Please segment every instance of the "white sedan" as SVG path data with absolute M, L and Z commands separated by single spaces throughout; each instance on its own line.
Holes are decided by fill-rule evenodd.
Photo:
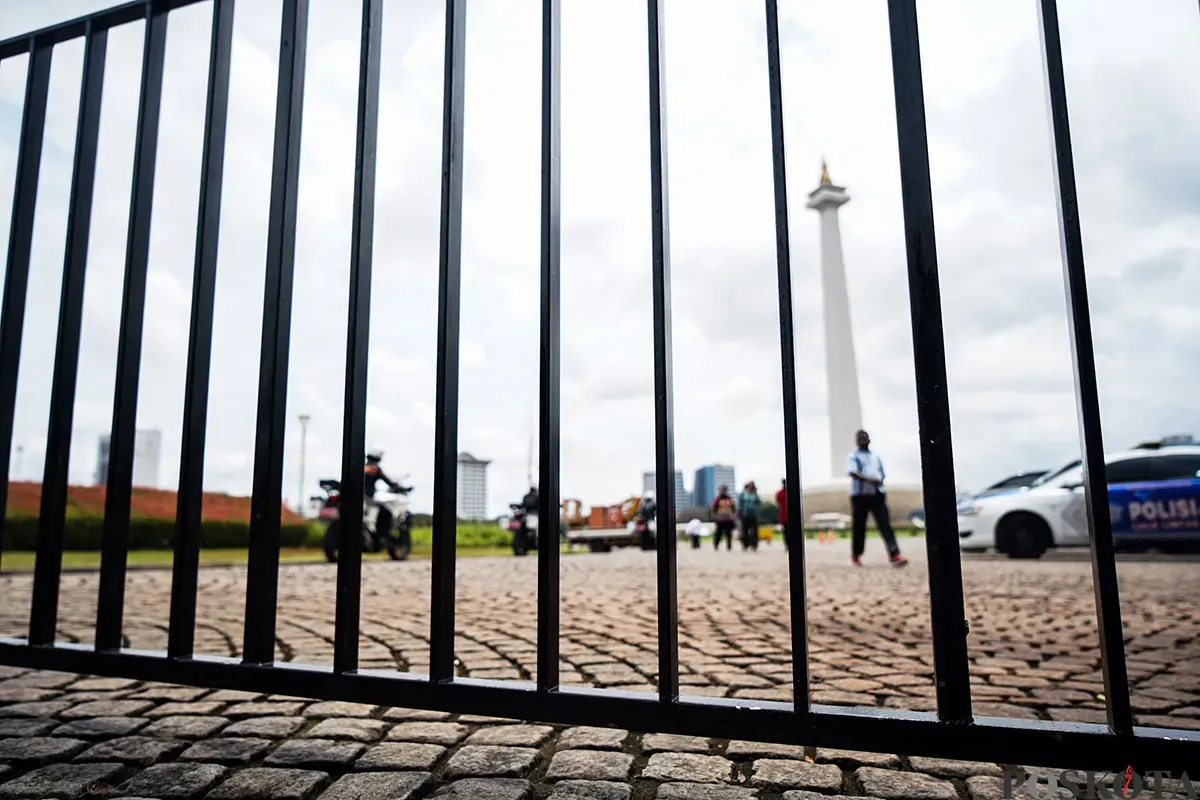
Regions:
M 1110 517 L 1116 544 L 1136 548 L 1153 544 L 1168 549 L 1183 541 L 1200 541 L 1200 446 L 1168 446 L 1134 450 L 1106 457 Z M 1088 546 L 1088 533 L 1080 462 L 1076 460 L 1043 476 L 1032 487 L 963 501 L 957 513 L 961 549 L 971 553 L 993 548 L 1014 558 L 1039 558 L 1049 547 Z

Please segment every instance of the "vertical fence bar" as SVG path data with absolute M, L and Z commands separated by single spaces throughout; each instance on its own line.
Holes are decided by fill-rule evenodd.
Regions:
M 168 642 L 168 656 L 185 659 L 193 655 L 197 600 L 200 539 L 203 505 L 203 483 L 217 265 L 230 80 L 230 68 L 235 0 L 213 0 L 210 50 L 192 298 L 185 392 Z
M 1123 637 L 1123 628 L 1109 504 L 1097 379 L 1069 119 L 1060 32 L 1056 0 L 1039 0 L 1038 7 L 1045 85 L 1053 136 L 1055 181 L 1062 263 L 1067 292 L 1067 310 L 1073 359 L 1079 429 L 1082 440 L 1082 468 L 1085 506 L 1087 517 L 1108 723 L 1117 734 L 1132 734 L 1133 722 Z
M 270 208 L 269 213 L 260 378 L 258 399 L 243 656 L 248 663 L 269 663 L 274 661 L 282 496 L 284 442 L 286 431 L 286 401 L 291 320 L 306 45 L 309 0 L 291 0 L 283 3 Z
M 916 4 L 916 0 L 888 0 L 902 195 L 904 214 L 925 509 L 935 675 L 939 718 L 946 722 L 968 722 L 971 718 L 971 708 L 963 588 L 957 526 L 957 510 L 942 318 Z
M 365 485 L 363 465 L 365 455 L 369 333 L 375 201 L 376 158 L 379 112 L 382 13 L 383 0 L 363 0 L 362 7 L 354 196 L 353 200 L 347 335 L 346 380 L 344 397 L 342 474 L 339 512 L 341 521 L 338 556 L 334 648 L 334 672 L 341 673 L 356 670 L 358 665 L 362 550 L 361 523 L 364 507 Z
M 95 643 L 98 650 L 118 649 L 121 645 L 124 598 L 133 473 L 137 405 L 154 188 L 168 16 L 166 12 L 154 12 L 152 4 L 147 4 L 141 83 L 133 173 L 114 400 L 105 501 Z
M 663 0 L 647 0 L 648 22 L 651 171 L 652 272 L 656 446 L 657 552 L 657 599 L 659 658 L 658 686 L 660 699 L 666 703 L 675 700 L 679 693 L 678 636 L 676 570 L 676 524 L 674 463 L 670 261 L 665 81 L 666 73 L 663 52 Z
M 560 632 L 559 534 L 560 529 L 561 335 L 560 312 L 561 108 L 561 9 L 560 0 L 543 0 L 542 74 L 541 251 L 540 410 L 539 451 L 538 641 L 537 682 L 539 689 L 550 690 L 559 686 Z
M 2 305 L 0 312 L 0 553 L 2 553 L 19 367 L 27 293 L 34 220 L 40 171 L 52 54 L 52 46 L 38 47 L 36 39 L 31 46 L 22 115 Z M 57 597 L 57 578 L 53 589 Z
M 784 524 L 784 537 L 788 547 L 788 567 L 793 669 L 793 703 L 797 712 L 807 713 L 809 706 L 809 675 L 807 657 L 806 582 L 802 502 L 795 362 L 795 342 L 790 255 L 790 236 L 787 188 L 777 0 L 765 0 L 773 166 L 773 172 L 783 394 L 786 494 L 788 516 Z
M 79 362 L 84 292 L 95 180 L 97 150 L 107 46 L 107 31 L 92 29 L 90 24 L 86 39 L 69 205 L 55 358 L 50 404 L 46 455 L 42 488 L 35 569 L 34 609 L 28 640 L 33 644 L 50 644 L 54 642 L 66 513 L 70 454 Z
M 454 620 L 457 511 L 456 505 L 459 390 L 460 309 L 466 18 L 466 0 L 446 0 L 442 174 L 439 261 L 439 290 L 433 518 L 430 679 L 434 681 L 446 681 L 454 678 Z

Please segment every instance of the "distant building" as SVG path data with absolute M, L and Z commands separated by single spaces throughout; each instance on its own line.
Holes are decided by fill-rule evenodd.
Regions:
M 737 491 L 734 466 L 715 464 L 702 467 L 696 471 L 694 481 L 691 500 L 695 507 L 709 507 L 716 496 L 717 492 L 722 485 L 727 486 L 732 493 Z
M 491 461 L 479 459 L 467 452 L 460 452 L 457 461 L 457 513 L 459 518 L 469 520 L 487 520 L 487 468 Z
M 161 458 L 162 432 L 156 429 L 147 429 L 135 431 L 134 455 L 132 485 L 136 487 L 151 488 L 158 488 Z M 111 444 L 109 435 L 101 435 L 99 439 L 97 468 L 95 478 L 95 485 L 103 485 L 107 483 Z
M 686 490 L 682 471 L 676 469 L 675 474 L 675 508 L 677 513 L 682 510 L 691 506 L 691 494 Z M 656 473 L 652 471 L 643 473 L 643 492 L 652 491 L 656 491 Z

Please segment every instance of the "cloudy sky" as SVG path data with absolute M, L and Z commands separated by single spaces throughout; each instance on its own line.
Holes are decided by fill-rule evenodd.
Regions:
M 976 488 L 1015 470 L 1050 466 L 1077 453 L 1077 431 L 1035 6 L 1031 0 L 927 0 L 919 5 L 956 458 L 961 488 Z M 1194 0 L 1063 0 L 1061 13 L 1106 440 L 1112 450 L 1167 432 L 1200 433 L 1200 313 L 1200 15 Z M 775 487 L 784 463 L 763 4 L 749 0 L 668 0 L 666 8 L 677 465 L 687 473 L 712 461 L 736 464 L 739 477 Z M 563 3 L 563 492 L 589 503 L 611 503 L 637 491 L 654 458 L 645 4 L 636 0 Z M 841 212 L 866 426 L 895 480 L 916 480 L 920 470 L 887 20 L 883 2 L 781 0 L 803 471 L 809 483 L 830 478 L 816 216 L 802 206 L 824 156 L 853 199 Z M 537 410 L 540 4 L 531 0 L 470 0 L 468 29 L 460 447 L 490 460 L 490 508 L 496 514 L 523 490 Z M 432 477 L 443 10 L 435 0 L 391 0 L 385 15 L 368 434 L 395 475 L 411 474 L 418 508 L 429 507 Z M 298 495 L 301 412 L 310 414 L 307 494 L 339 465 L 359 12 L 353 0 L 312 0 L 288 405 L 286 498 Z M 280 11 L 280 0 L 241 0 L 237 12 L 205 482 L 208 490 L 250 492 Z M 154 214 L 138 426 L 163 430 L 162 485 L 176 485 L 210 13 L 201 3 L 171 15 Z M 72 482 L 91 481 L 98 438 L 110 425 L 142 31 L 141 23 L 111 32 L 71 467 Z M 18 397 L 13 478 L 41 479 L 82 46 L 78 40 L 56 48 Z M 9 218 L 26 58 L 0 64 L 0 220 Z M 108 0 L 7 0 L 0 11 L 0 38 L 98 9 Z

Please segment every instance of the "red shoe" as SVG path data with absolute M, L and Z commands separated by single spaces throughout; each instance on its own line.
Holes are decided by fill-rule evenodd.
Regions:
M 861 558 L 858 556 L 852 556 L 851 561 L 852 565 L 858 567 L 862 566 Z
M 896 567 L 902 567 L 907 566 L 909 562 L 907 558 L 900 554 L 890 557 L 890 563 Z

